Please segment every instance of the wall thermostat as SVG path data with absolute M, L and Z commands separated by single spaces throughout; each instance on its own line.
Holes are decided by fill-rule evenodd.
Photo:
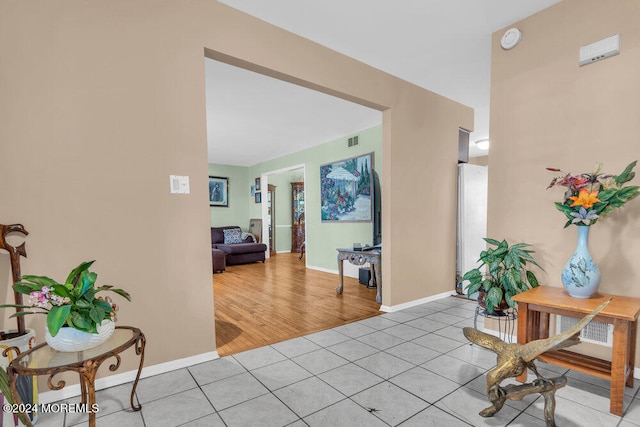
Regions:
M 511 28 L 505 32 L 501 40 L 501 45 L 504 50 L 509 50 L 515 47 L 520 42 L 522 37 L 522 33 L 516 28 Z

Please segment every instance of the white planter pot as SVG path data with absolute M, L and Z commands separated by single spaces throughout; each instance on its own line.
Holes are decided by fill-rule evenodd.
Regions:
M 101 324 L 97 326 L 98 333 L 94 334 L 81 331 L 68 327 L 62 327 L 55 337 L 51 335 L 45 325 L 46 334 L 45 338 L 50 347 L 61 352 L 72 352 L 88 350 L 101 344 L 107 340 L 113 333 L 115 329 L 115 323 L 110 320 L 104 320 Z
M 17 347 L 21 353 L 27 351 L 36 345 L 34 329 L 27 329 L 26 334 L 18 337 L 2 340 L 0 340 L 0 367 L 6 370 L 6 368 L 12 360 L 16 357 L 16 353 L 13 351 L 8 352 L 7 357 L 2 357 L 2 352 L 6 349 L 12 347 Z M 34 405 L 38 403 L 38 394 L 36 377 L 19 376 L 17 380 L 18 382 L 18 391 L 21 397 L 21 402 Z M 0 423 L 3 427 L 12 426 L 24 426 L 13 413 L 3 411 Z M 0 392 L 0 404 L 8 403 L 8 399 Z M 37 414 L 31 414 L 31 423 L 37 422 Z M 14 332 L 5 330 L 4 333 Z

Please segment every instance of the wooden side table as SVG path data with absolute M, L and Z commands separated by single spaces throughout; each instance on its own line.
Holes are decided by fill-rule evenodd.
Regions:
M 136 377 L 131 392 L 130 403 L 133 410 L 140 411 L 141 405 L 134 405 L 134 395 L 140 376 L 144 360 L 144 352 L 146 341 L 144 334 L 137 328 L 125 326 L 118 326 L 111 337 L 104 343 L 99 346 L 85 351 L 73 352 L 60 352 L 53 349 L 46 343 L 41 344 L 15 358 L 6 369 L 14 402 L 19 403 L 20 399 L 16 389 L 15 379 L 17 374 L 22 375 L 49 375 L 47 383 L 50 390 L 60 390 L 65 386 L 65 382 L 61 379 L 54 384 L 53 376 L 66 371 L 73 371 L 79 373 L 81 392 L 81 403 L 86 404 L 89 414 L 89 426 L 96 427 L 96 414 L 93 410 L 96 404 L 95 389 L 95 379 L 98 369 L 105 360 L 114 357 L 115 361 L 109 367 L 109 371 L 116 371 L 119 367 L 121 362 L 120 353 L 135 345 L 135 353 L 141 357 Z M 32 426 L 27 416 L 27 427 Z
M 635 360 L 637 320 L 640 313 L 640 299 L 606 294 L 598 294 L 589 299 L 571 298 L 564 289 L 545 286 L 541 286 L 517 295 L 512 298 L 518 302 L 518 343 L 523 344 L 535 340 L 549 337 L 549 314 L 557 314 L 577 318 L 582 318 L 608 299 L 613 299 L 593 320 L 614 325 L 613 339 L 612 360 L 609 361 L 564 350 L 546 352 L 538 358 L 546 362 L 606 379 L 610 381 L 610 412 L 622 417 L 624 394 L 624 386 L 633 387 L 634 379 L 633 375 Z M 526 381 L 526 371 L 516 379 L 522 382 Z

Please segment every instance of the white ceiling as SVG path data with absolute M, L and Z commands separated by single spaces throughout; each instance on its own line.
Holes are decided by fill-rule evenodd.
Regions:
M 218 0 L 230 6 L 420 86 L 445 96 L 475 109 L 475 129 L 471 136 L 471 142 L 489 137 L 490 59 L 492 33 L 554 4 L 560 0 L 515 1 L 511 0 L 290 0 Z M 249 166 L 344 136 L 381 123 L 381 113 L 358 105 L 211 60 L 206 59 L 208 144 L 210 163 Z M 471 146 L 470 156 L 487 154 Z

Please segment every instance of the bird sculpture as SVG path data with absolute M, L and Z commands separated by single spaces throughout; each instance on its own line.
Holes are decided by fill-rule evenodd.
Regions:
M 546 351 L 563 349 L 579 343 L 579 332 L 612 300 L 610 298 L 592 312 L 566 331 L 553 337 L 532 341 L 526 344 L 506 343 L 499 338 L 470 327 L 463 328 L 463 333 L 468 340 L 497 354 L 497 366 L 487 373 L 487 395 L 492 405 L 479 413 L 484 417 L 490 417 L 496 414 L 503 406 L 507 399 L 520 400 L 528 394 L 539 393 L 545 397 L 545 419 L 548 427 L 555 426 L 554 416 L 555 404 L 554 394 L 557 389 L 566 385 L 566 376 L 550 379 L 544 379 L 538 372 L 533 361 Z M 507 378 L 520 376 L 527 368 L 531 369 L 538 378 L 531 383 L 520 385 L 509 385 L 501 388 L 500 383 Z

